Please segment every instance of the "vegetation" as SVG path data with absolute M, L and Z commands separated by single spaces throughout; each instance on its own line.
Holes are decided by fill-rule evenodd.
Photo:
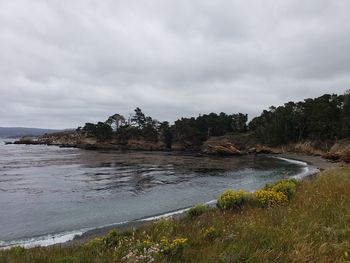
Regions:
M 293 197 L 296 191 L 297 185 L 298 185 L 298 181 L 294 179 L 285 179 L 287 180 L 282 180 L 277 182 L 273 184 L 267 184 L 264 189 L 265 190 L 271 190 L 276 192 L 280 192 L 284 194 L 288 199 L 289 200 Z
M 281 192 L 277 192 L 272 190 L 259 190 L 254 193 L 255 200 L 256 199 L 258 204 L 262 207 L 272 207 L 287 203 L 288 199 L 286 195 L 285 194 Z
M 197 217 L 209 211 L 211 209 L 209 208 L 210 207 L 201 204 L 197 205 L 191 208 L 187 211 L 187 215 L 192 218 L 193 218 Z
M 240 209 L 245 205 L 251 204 L 253 201 L 253 195 L 250 193 L 243 190 L 236 190 L 238 191 L 232 190 L 227 190 L 218 198 L 217 203 L 218 208 L 219 208 L 223 210 L 229 210 Z
M 350 258 L 350 191 L 350 167 L 323 172 L 313 180 L 306 180 L 297 185 L 295 194 L 286 205 L 263 208 L 251 206 L 244 206 L 239 210 L 232 210 L 210 209 L 194 217 L 187 217 L 177 220 L 161 220 L 141 227 L 135 231 L 128 231 L 121 233 L 113 231 L 104 237 L 94 239 L 85 244 L 68 247 L 55 246 L 44 248 L 22 249 L 17 247 L 12 249 L 0 252 L 0 262 L 131 262 L 322 262 L 348 262 Z M 283 181 L 266 188 L 285 189 L 290 189 L 290 181 Z
M 217 203 L 217 207 L 223 210 L 239 210 L 248 206 L 272 207 L 287 203 L 295 195 L 296 189 L 298 182 L 294 179 L 290 179 L 286 180 L 281 180 L 275 183 L 270 185 L 266 185 L 264 189 L 258 190 L 254 193 L 250 193 L 243 190 L 228 190 L 223 193 L 218 199 Z
M 247 131 L 247 125 L 248 115 L 240 113 L 228 115 L 223 112 L 219 114 L 213 113 L 201 115 L 196 118 L 182 118 L 176 121 L 174 125 L 174 136 L 177 141 L 187 144 L 196 146 L 197 145 L 201 145 L 204 141 L 210 137 L 215 136 L 219 136 L 224 135 L 228 133 L 243 133 Z
M 350 137 L 350 90 L 343 95 L 327 94 L 314 99 L 307 99 L 301 102 L 289 102 L 277 108 L 272 106 L 269 110 L 264 110 L 260 116 L 255 118 L 249 123 L 249 127 L 263 143 L 271 145 L 279 145 L 308 139 L 313 140 L 333 140 Z
M 98 140 L 103 141 L 111 138 L 112 136 L 112 130 L 111 126 L 106 123 L 100 122 L 96 123 L 98 124 L 88 123 L 86 123 L 82 130 L 84 132 L 90 135 L 95 136 Z
M 144 114 L 140 108 L 136 108 L 133 115 L 127 118 L 119 114 L 112 115 L 105 122 L 91 123 L 86 123 L 83 128 L 78 128 L 78 131 L 95 137 L 100 141 L 113 139 L 120 144 L 126 144 L 130 139 L 164 143 L 169 150 L 174 142 L 184 145 L 187 149 L 200 147 L 208 138 L 226 135 L 231 136 L 247 134 L 246 138 L 252 139 L 256 142 L 267 145 L 274 146 L 298 142 L 303 140 L 324 141 L 328 140 L 335 141 L 339 139 L 350 137 L 350 90 L 343 95 L 329 94 L 313 99 L 306 99 L 300 102 L 290 102 L 278 107 L 272 106 L 248 123 L 248 115 L 241 113 L 234 114 L 218 113 L 211 113 L 189 118 L 181 118 L 175 121 L 173 125 L 166 121 L 160 122 Z

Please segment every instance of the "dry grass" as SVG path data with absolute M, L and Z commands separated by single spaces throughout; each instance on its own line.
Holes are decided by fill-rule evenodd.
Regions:
M 146 239 L 153 244 L 158 244 L 162 238 L 173 240 L 179 237 L 186 238 L 185 245 L 173 253 L 161 254 L 155 257 L 155 262 L 350 262 L 350 166 L 340 169 L 324 172 L 314 179 L 304 181 L 298 188 L 295 196 L 288 205 L 267 209 L 248 207 L 239 211 L 221 211 L 217 209 L 209 210 L 195 218 L 187 217 L 178 221 L 162 221 L 142 227 L 134 233 L 133 238 L 119 246 L 120 240 L 128 240 L 119 236 L 112 243 L 105 241 L 95 245 L 66 248 L 56 247 L 31 249 L 22 251 L 17 250 L 4 251 L 0 253 L 0 262 L 124 262 L 121 257 L 133 244 L 127 242 L 141 243 Z

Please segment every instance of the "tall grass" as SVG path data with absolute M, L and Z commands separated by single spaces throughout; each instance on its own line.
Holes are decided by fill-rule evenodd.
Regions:
M 227 210 L 211 209 L 193 217 L 187 217 L 180 220 L 164 220 L 141 227 L 133 233 L 121 234 L 113 234 L 108 237 L 93 241 L 86 245 L 66 248 L 62 247 L 36 248 L 27 250 L 15 249 L 0 252 L 0 262 L 138 262 L 149 262 L 140 260 L 132 254 L 128 259 L 122 257 L 131 250 L 136 255 L 140 250 L 145 251 L 157 262 L 350 262 L 350 166 L 340 169 L 323 172 L 314 179 L 304 181 L 297 187 L 296 194 L 287 205 L 269 208 L 263 208 L 247 206 L 239 210 Z

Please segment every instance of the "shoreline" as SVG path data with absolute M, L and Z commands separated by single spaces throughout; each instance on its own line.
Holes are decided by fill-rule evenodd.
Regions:
M 113 224 L 106 226 L 102 226 L 98 228 L 81 230 L 76 231 L 76 233 L 82 232 L 81 234 L 77 234 L 73 239 L 66 241 L 54 243 L 50 244 L 50 240 L 47 245 L 41 245 L 32 244 L 23 245 L 29 248 L 39 246 L 43 247 L 48 246 L 57 246 L 68 247 L 77 246 L 82 244 L 94 238 L 104 236 L 110 231 L 114 229 L 121 232 L 129 230 L 133 230 L 141 226 L 149 224 L 161 218 L 169 218 L 180 219 L 186 215 L 186 211 L 192 207 L 185 207 L 178 210 L 172 211 L 162 214 L 156 215 L 146 218 L 142 218 L 135 220 L 126 222 L 122 222 Z M 302 178 L 302 180 L 313 178 L 320 170 L 332 169 L 341 166 L 341 163 L 335 163 L 325 159 L 319 156 L 312 156 L 300 153 L 285 153 L 281 154 L 263 154 L 273 158 L 285 158 L 291 160 L 299 161 L 307 163 L 307 165 L 318 169 L 307 175 Z M 55 242 L 56 237 L 52 234 L 51 242 Z M 205 204 L 211 205 L 215 205 L 215 202 L 211 201 Z M 74 235 L 74 233 L 70 233 L 70 235 Z
M 158 216 L 154 216 L 155 219 L 149 220 L 141 219 L 124 223 L 121 223 L 86 231 L 86 232 L 79 236 L 77 236 L 73 239 L 69 241 L 62 243 L 51 245 L 54 246 L 61 246 L 68 247 L 82 244 L 94 238 L 100 237 L 106 235 L 110 231 L 114 229 L 121 231 L 125 231 L 132 230 L 144 225 L 149 224 L 161 218 L 168 218 L 179 219 L 185 216 L 186 212 L 189 208 L 185 208 L 181 210 L 173 211 L 175 214 L 171 212 Z M 320 171 L 324 170 L 333 169 L 341 166 L 341 163 L 337 162 L 332 162 L 319 156 L 313 156 L 301 153 L 282 153 L 280 154 L 268 154 L 265 156 L 275 157 L 279 157 L 303 162 L 319 170 L 302 178 L 302 180 L 310 179 L 317 175 Z M 183 211 L 179 213 L 176 211 Z M 173 214 L 171 215 L 165 216 L 168 214 Z
M 308 164 L 313 166 L 322 171 L 322 170 L 326 170 L 335 168 L 343 166 L 342 162 L 334 162 L 326 159 L 320 156 L 309 155 L 302 153 L 296 153 L 290 152 L 288 153 L 284 153 L 273 155 L 280 157 L 295 160 L 306 162 Z

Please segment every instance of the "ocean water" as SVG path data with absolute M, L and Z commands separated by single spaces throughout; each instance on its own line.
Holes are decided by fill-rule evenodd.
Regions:
M 65 242 L 89 230 L 135 220 L 146 220 L 157 218 L 162 215 L 176 213 L 196 204 L 201 203 L 212 202 L 226 189 L 243 189 L 251 191 L 268 183 L 284 178 L 300 178 L 312 172 L 313 168 L 302 162 L 265 156 L 221 157 L 202 157 L 177 153 L 92 151 L 70 148 L 60 148 L 55 146 L 29 145 L 6 145 L 0 139 L 0 247 L 4 248 L 15 245 L 22 245 L 27 247 Z

